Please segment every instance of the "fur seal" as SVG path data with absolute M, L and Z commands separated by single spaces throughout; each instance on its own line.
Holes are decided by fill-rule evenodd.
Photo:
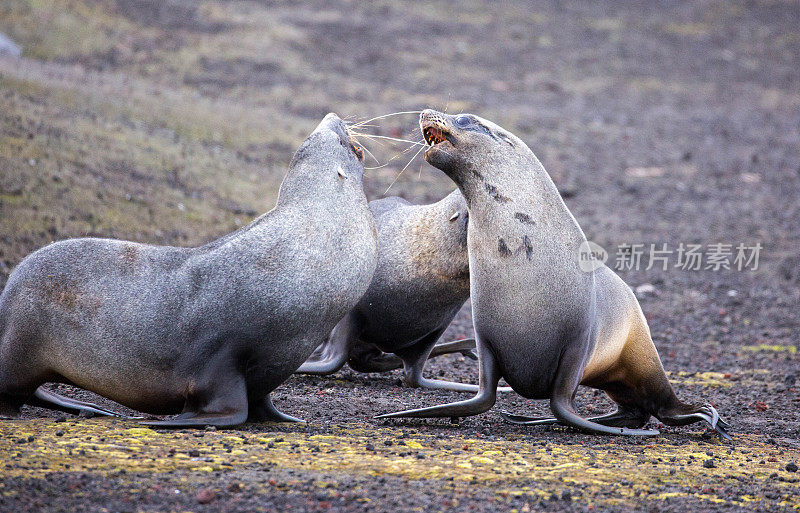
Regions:
M 429 148 L 424 158 L 445 173 L 460 187 L 469 209 L 468 241 L 474 326 L 476 334 L 480 374 L 480 392 L 469 400 L 378 416 L 384 417 L 460 417 L 483 413 L 495 404 L 497 382 L 502 376 L 516 392 L 529 399 L 549 399 L 555 418 L 539 419 L 503 414 L 508 421 L 529 424 L 562 423 L 593 434 L 654 435 L 659 431 L 639 429 L 653 416 L 669 426 L 704 421 L 726 439 L 728 426 L 713 407 L 686 404 L 677 398 L 664 372 L 644 316 L 632 291 L 612 270 L 602 264 L 588 273 L 579 266 L 579 249 L 587 240 L 539 160 L 520 139 L 493 123 L 470 114 L 448 115 L 427 109 L 421 113 L 420 126 Z M 619 408 L 613 413 L 588 420 L 578 416 L 572 403 L 579 384 L 604 390 Z
M 135 409 L 154 414 L 180 414 L 177 418 L 145 424 L 172 427 L 212 425 L 231 426 L 250 420 L 297 421 L 275 409 L 268 394 L 290 376 L 367 290 L 377 262 L 377 231 L 362 188 L 363 158 L 341 119 L 329 113 L 296 152 L 281 185 L 275 208 L 239 230 L 198 248 L 161 247 L 116 240 L 93 238 L 73 239 L 51 244 L 27 256 L 13 272 L 0 298 L 0 415 L 16 415 L 24 402 L 81 410 L 84 404 L 43 392 L 39 387 L 46 382 L 63 382 L 82 387 Z
M 433 346 L 469 297 L 469 273 L 466 241 L 468 218 L 466 204 L 460 192 L 456 190 L 440 201 L 426 205 L 414 205 L 399 197 L 390 197 L 371 201 L 369 205 L 375 218 L 379 241 L 378 263 L 368 290 L 355 307 L 335 327 L 328 340 L 317 349 L 310 359 L 298 369 L 297 373 L 325 375 L 336 372 L 347 362 L 351 368 L 360 372 L 382 372 L 403 367 L 406 381 L 410 386 L 476 392 L 478 386 L 426 378 L 422 376 L 425 363 L 431 357 L 457 352 L 476 358 L 471 351 L 476 345 L 473 338 Z

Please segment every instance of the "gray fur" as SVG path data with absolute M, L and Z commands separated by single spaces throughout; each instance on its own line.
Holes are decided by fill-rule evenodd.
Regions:
M 639 383 L 628 384 L 599 379 L 591 385 L 607 390 L 620 406 L 620 414 L 603 424 L 579 417 L 574 410 L 572 399 L 601 336 L 620 327 L 628 312 L 642 315 L 628 287 L 607 266 L 588 273 L 579 268 L 579 247 L 587 239 L 538 159 L 523 141 L 490 121 L 471 115 L 452 116 L 426 109 L 420 116 L 420 125 L 428 142 L 444 139 L 426 152 L 426 160 L 449 175 L 463 193 L 469 209 L 468 243 L 473 318 L 480 361 L 480 390 L 474 398 L 454 403 L 385 415 L 379 417 L 430 417 L 474 415 L 488 410 L 494 404 L 496 383 L 502 377 L 523 397 L 549 400 L 557 421 L 594 433 L 651 435 L 659 432 L 638 429 L 653 415 L 672 425 L 710 419 L 713 428 L 717 429 L 717 411 L 703 418 L 710 411 L 679 402 L 667 380 L 647 330 L 646 341 L 653 354 L 642 360 L 648 371 Z
M 432 204 L 417 206 L 397 197 L 384 198 L 370 202 L 379 235 L 379 253 L 377 267 L 369 288 L 353 310 L 346 315 L 334 329 L 329 338 L 297 372 L 312 374 L 331 374 L 348 362 L 353 369 L 364 372 L 379 372 L 403 366 L 408 385 L 464 391 L 476 391 L 476 386 L 428 379 L 422 376 L 422 370 L 435 344 L 469 296 L 469 277 L 467 243 L 468 214 L 463 196 L 457 189 L 440 201 Z M 457 352 L 467 353 L 474 345 L 474 340 L 463 340 L 437 346 L 436 355 Z
M 117 240 L 89 238 L 68 240 L 48 245 L 25 258 L 12 274 L 0 299 L 0 414 L 14 415 L 44 381 L 73 383 L 135 409 L 154 414 L 184 414 L 162 425 L 231 425 L 250 420 L 291 419 L 274 410 L 268 394 L 290 376 L 366 291 L 378 260 L 376 230 L 362 187 L 363 165 L 353 148 L 342 120 L 330 113 L 296 152 L 281 186 L 276 207 L 236 232 L 199 248 L 160 247 Z

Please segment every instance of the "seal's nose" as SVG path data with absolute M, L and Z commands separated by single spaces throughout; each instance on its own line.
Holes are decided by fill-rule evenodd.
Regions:
M 424 109 L 420 114 L 420 122 L 431 119 L 437 117 L 441 114 L 437 111 L 432 109 Z
M 318 132 L 322 130 L 328 130 L 332 131 L 346 140 L 346 128 L 341 118 L 336 113 L 328 113 L 318 125 L 313 132 Z

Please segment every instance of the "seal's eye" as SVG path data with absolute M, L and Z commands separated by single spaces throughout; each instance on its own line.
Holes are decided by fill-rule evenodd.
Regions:
M 456 117 L 455 122 L 456 125 L 463 128 L 469 126 L 471 123 L 471 119 L 467 116 L 461 115 L 463 116 L 460 116 Z

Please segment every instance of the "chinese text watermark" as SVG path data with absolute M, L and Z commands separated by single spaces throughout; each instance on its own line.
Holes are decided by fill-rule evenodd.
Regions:
M 680 243 L 672 246 L 666 243 L 654 244 L 621 244 L 616 247 L 613 263 L 608 261 L 609 255 L 606 250 L 594 242 L 586 241 L 579 247 L 579 267 L 586 272 L 590 272 L 607 263 L 618 271 L 628 271 L 649 270 L 655 268 L 663 270 L 676 269 L 687 271 L 720 271 L 724 270 L 753 271 L 758 270 L 760 254 L 763 247 L 760 242 L 753 244 L 714 243 L 705 245 L 699 244 Z

